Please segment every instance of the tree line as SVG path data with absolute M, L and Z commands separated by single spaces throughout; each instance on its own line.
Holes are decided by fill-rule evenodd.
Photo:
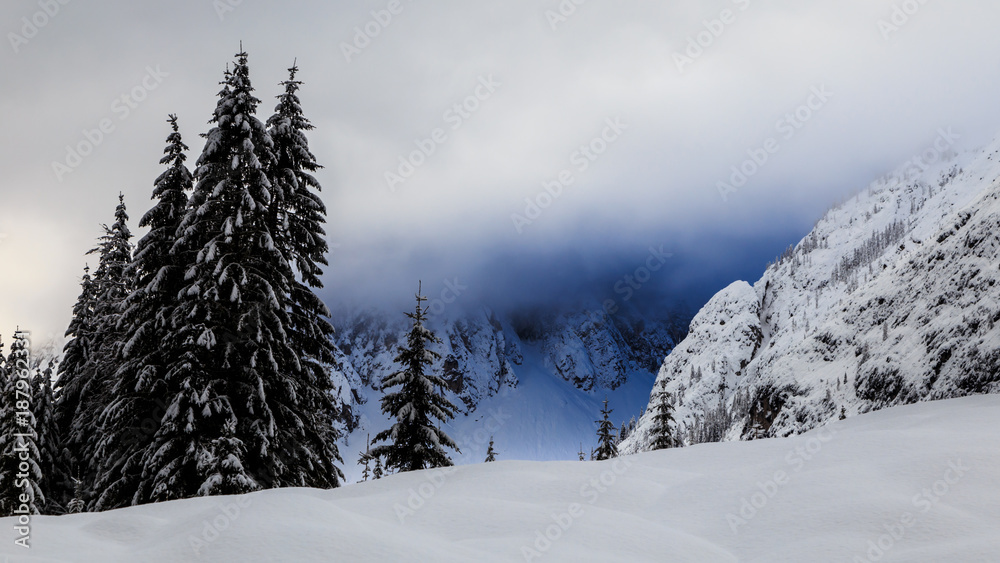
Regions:
M 85 267 L 61 359 L 23 371 L 30 359 L 24 334 L 16 333 L 9 356 L 0 358 L 0 516 L 9 515 L 27 499 L 31 514 L 95 511 L 198 496 L 236 494 L 277 487 L 333 488 L 343 484 L 331 371 L 335 363 L 329 310 L 317 294 L 326 262 L 326 210 L 315 174 L 321 167 L 310 150 L 306 133 L 314 128 L 301 108 L 296 64 L 290 68 L 273 114 L 265 121 L 259 120 L 246 51 L 241 50 L 224 76 L 201 154 L 190 169 L 176 114 L 168 116 L 169 132 L 160 163 L 164 171 L 153 181 L 152 206 L 137 223 L 149 231 L 134 244 L 123 195 L 91 254 L 97 257 L 96 269 Z M 459 447 L 439 426 L 454 417 L 455 407 L 444 397 L 445 382 L 429 368 L 439 355 L 429 345 L 441 342 L 426 325 L 427 311 L 419 285 L 410 330 L 395 359 L 401 368 L 383 379 L 382 412 L 395 419 L 391 427 L 377 434 L 360 459 L 367 466 L 374 461 L 373 475 L 453 465 L 448 452 Z M 606 402 L 595 459 L 617 456 Z M 672 441 L 669 409 L 652 420 Z M 497 458 L 491 438 L 487 461 Z

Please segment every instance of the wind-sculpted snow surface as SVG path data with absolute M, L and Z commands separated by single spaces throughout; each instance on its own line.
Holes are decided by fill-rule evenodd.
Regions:
M 727 288 L 699 313 L 688 336 L 665 361 L 657 378 L 678 400 L 677 417 L 687 443 L 723 439 L 747 439 L 795 434 L 839 418 L 899 404 L 1000 391 L 1000 332 L 993 327 L 1000 318 L 1000 143 L 955 157 L 917 174 L 899 173 L 875 182 L 869 189 L 829 211 L 794 249 L 788 250 L 754 285 L 755 298 L 746 298 L 738 314 L 746 331 L 760 333 L 749 358 L 747 339 L 732 333 L 737 327 L 695 328 L 730 315 L 725 306 L 734 287 Z M 621 449 L 627 452 L 644 451 L 650 442 L 649 421 L 644 418 Z
M 27 563 L 57 561 L 88 563 L 208 561 L 215 563 L 263 561 L 316 562 L 608 562 L 649 563 L 822 562 L 952 562 L 995 561 L 1000 549 L 1000 487 L 1000 435 L 1000 396 L 980 396 L 894 408 L 830 424 L 805 435 L 743 443 L 709 444 L 650 452 L 602 462 L 540 462 L 506 461 L 392 475 L 376 481 L 327 490 L 291 488 L 242 495 L 186 499 L 97 513 L 32 517 L 30 550 L 13 545 L 15 519 L 1 518 L 0 559 Z

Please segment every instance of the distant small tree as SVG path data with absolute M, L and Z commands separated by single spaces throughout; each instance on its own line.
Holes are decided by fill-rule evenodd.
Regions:
M 492 462 L 496 461 L 496 452 L 494 449 L 494 441 L 493 436 L 491 436 L 486 454 L 485 462 Z
M 846 414 L 846 410 L 844 406 L 842 406 L 840 410 L 839 419 L 840 420 L 844 420 L 847 418 Z
M 84 495 L 83 481 L 76 478 L 72 478 L 73 488 L 74 489 L 73 498 L 67 503 L 67 512 L 70 514 L 76 514 L 84 512 L 86 509 L 86 504 L 83 499 Z
M 384 473 L 381 458 L 381 456 L 375 456 L 375 465 L 373 469 L 372 476 L 373 480 L 377 480 L 383 477 Z
M 369 465 L 371 457 L 370 448 L 370 434 L 366 439 L 366 448 L 364 452 L 360 455 L 358 463 L 363 466 L 363 471 L 362 473 L 363 481 L 367 481 L 370 476 L 370 465 Z
M 599 460 L 606 460 L 617 456 L 618 452 L 615 442 L 615 428 L 609 417 L 612 411 L 608 406 L 608 400 L 606 397 L 603 403 L 604 407 L 601 411 L 603 418 L 597 421 L 598 427 L 597 435 L 598 441 L 598 446 L 594 455 L 594 459 Z
M 579 453 L 578 451 L 579 461 L 585 461 L 586 459 L 583 448 L 581 442 Z

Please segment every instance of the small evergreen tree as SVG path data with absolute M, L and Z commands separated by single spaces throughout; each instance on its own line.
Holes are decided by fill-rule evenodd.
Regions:
M 381 456 L 375 456 L 375 465 L 372 474 L 373 480 L 377 480 L 381 478 L 384 474 L 382 465 Z
M 84 489 L 82 480 L 76 478 L 72 478 L 73 490 L 73 494 L 71 499 L 67 504 L 67 513 L 72 514 L 78 514 L 86 511 L 86 504 L 83 499 L 84 495 Z
M 579 452 L 578 453 L 579 461 L 586 461 L 586 460 L 583 448 L 581 443 Z
M 42 477 L 39 486 L 45 494 L 45 505 L 39 509 L 45 514 L 56 514 L 63 512 L 57 495 L 68 479 L 62 464 L 61 441 L 54 418 L 54 402 L 52 384 L 55 375 L 57 363 L 55 359 L 50 359 L 47 363 L 45 369 L 37 368 L 31 381 L 32 394 L 31 405 L 35 421 L 35 428 L 39 453 L 38 462 Z
M 369 463 L 371 458 L 370 445 L 370 434 L 366 439 L 366 449 L 359 457 L 358 463 L 363 466 L 362 478 L 365 482 L 370 478 L 370 467 Z
M 609 417 L 612 411 L 608 406 L 608 400 L 606 397 L 603 402 L 603 408 L 601 411 L 603 418 L 597 421 L 598 427 L 597 433 L 598 445 L 593 458 L 599 461 L 610 459 L 618 455 L 617 448 L 615 441 L 615 428 Z
M 675 447 L 675 425 L 673 415 L 673 402 L 671 394 L 666 390 L 665 386 L 659 386 L 654 396 L 651 415 L 651 438 L 650 450 L 657 450 Z
M 388 443 L 374 447 L 372 451 L 374 455 L 385 457 L 387 468 L 401 472 L 453 465 L 452 461 L 445 451 L 445 447 L 458 451 L 458 447 L 452 439 L 434 424 L 435 420 L 445 422 L 453 417 L 455 408 L 444 396 L 441 391 L 446 382 L 439 376 L 426 373 L 426 369 L 440 356 L 427 346 L 441 341 L 424 325 L 427 309 L 421 304 L 428 299 L 421 295 L 418 285 L 415 312 L 405 314 L 414 321 L 405 345 L 401 346 L 395 361 L 404 368 L 388 376 L 382 381 L 384 389 L 397 388 L 386 392 L 381 401 L 382 412 L 395 417 L 396 421 L 392 427 L 377 434 L 373 441 Z
M 842 405 L 841 410 L 840 408 L 839 420 L 844 420 L 847 418 L 846 413 L 846 408 Z
M 493 436 L 491 436 L 486 454 L 485 462 L 492 462 L 496 461 L 496 453 L 493 447 L 494 445 L 494 441 Z

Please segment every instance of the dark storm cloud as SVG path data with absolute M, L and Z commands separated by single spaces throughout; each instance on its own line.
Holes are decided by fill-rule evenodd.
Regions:
M 649 246 L 664 244 L 675 255 L 642 292 L 699 296 L 738 277 L 758 275 L 766 260 L 802 235 L 831 203 L 892 169 L 933 142 L 939 128 L 952 126 L 964 148 L 984 143 L 1000 129 L 997 92 L 1000 37 L 994 30 L 1000 7 L 984 0 L 957 3 L 886 0 L 848 0 L 836 3 L 748 0 L 700 2 L 442 1 L 267 2 L 263 0 L 208 0 L 169 2 L 15 0 L 0 6 L 3 148 L 0 154 L 0 295 L 19 295 L 0 299 L 0 332 L 9 333 L 17 322 L 58 334 L 68 318 L 87 250 L 111 216 L 118 191 L 125 193 L 134 224 L 147 207 L 171 113 L 177 113 L 194 162 L 225 66 L 243 40 L 265 119 L 291 60 L 298 58 L 305 111 L 317 127 L 309 139 L 320 161 L 334 253 L 324 295 L 333 300 L 411 293 L 416 278 L 441 287 L 446 279 L 469 279 L 469 293 L 507 302 L 546 301 L 579 293 L 604 294 L 645 259 Z M 767 157 L 724 202 L 716 186 L 763 149 Z M 66 150 L 89 144 L 92 150 L 75 158 Z M 58 174 L 53 161 L 73 170 Z M 820 104 L 815 89 L 829 93 Z

